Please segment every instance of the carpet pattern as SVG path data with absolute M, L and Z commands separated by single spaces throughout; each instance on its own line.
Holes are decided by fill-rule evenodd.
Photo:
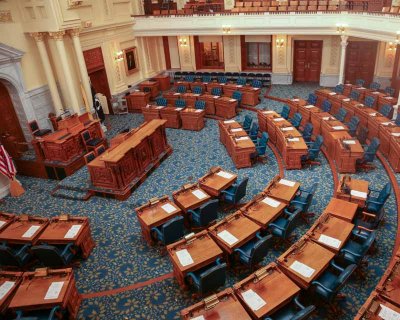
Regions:
M 50 217 L 65 213 L 90 217 L 93 236 L 97 245 L 91 255 L 75 272 L 79 293 L 87 294 L 124 287 L 153 279 L 172 272 L 172 266 L 167 256 L 161 256 L 157 247 L 150 247 L 142 240 L 140 227 L 133 209 L 155 196 L 170 195 L 184 184 L 195 181 L 212 167 L 217 165 L 237 173 L 240 179 L 247 176 L 249 180 L 247 194 L 244 201 L 248 201 L 263 189 L 266 185 L 279 171 L 277 160 L 272 151 L 268 148 L 268 161 L 265 165 L 260 163 L 251 168 L 236 170 L 223 145 L 219 141 L 218 127 L 216 120 L 207 120 L 205 128 L 199 132 L 171 129 L 167 129 L 167 138 L 173 149 L 173 153 L 139 186 L 128 200 L 122 202 L 110 199 L 94 197 L 85 202 L 50 197 L 50 193 L 58 184 L 68 190 L 85 191 L 90 183 L 86 167 L 60 182 L 26 177 L 19 177 L 27 192 L 19 199 L 7 198 L 4 204 L 0 204 L 0 210 L 9 212 L 33 214 Z M 164 280 L 113 295 L 83 299 L 78 319 L 178 319 L 180 310 L 198 301 L 191 298 L 190 294 L 181 290 L 173 277 Z M 386 221 L 377 234 L 377 253 L 370 258 L 365 280 L 351 279 L 343 289 L 348 298 L 339 303 L 343 312 L 339 319 L 352 319 L 378 282 L 390 259 L 397 230 L 397 214 L 395 197 L 393 193 L 386 205 Z M 299 181 L 306 188 L 317 182 L 319 183 L 310 211 L 316 212 L 316 219 L 326 206 L 333 194 L 333 175 L 326 159 L 320 154 L 321 166 L 314 166 L 309 169 L 285 171 L 285 176 L 289 179 Z M 109 139 L 125 128 L 138 127 L 143 121 L 142 115 L 136 114 L 108 116 L 107 123 L 111 126 L 106 135 Z M 296 96 L 307 98 L 309 93 L 319 87 L 312 85 L 282 86 L 272 86 L 269 95 L 285 98 Z M 368 173 L 359 173 L 353 176 L 368 180 L 374 189 L 380 189 L 389 179 L 381 163 L 376 159 L 377 169 Z M 258 108 L 267 108 L 280 111 L 282 103 L 263 98 Z M 283 247 L 276 249 L 271 249 L 262 264 L 266 265 L 274 260 L 287 249 Z M 235 274 L 229 271 L 225 288 L 246 277 L 247 273 Z M 325 313 L 326 306 L 320 306 L 312 319 L 332 319 L 337 318 Z M 303 223 L 295 231 L 297 238 L 303 235 L 310 227 Z M 245 115 L 250 114 L 256 120 L 256 113 L 244 110 L 236 119 L 242 121 Z M 218 216 L 223 217 L 228 214 L 220 212 Z M 400 183 L 400 175 L 396 176 Z

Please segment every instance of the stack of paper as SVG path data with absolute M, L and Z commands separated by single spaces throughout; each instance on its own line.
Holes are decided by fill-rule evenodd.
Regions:
M 227 179 L 231 179 L 233 176 L 233 175 L 227 172 L 223 171 L 219 171 L 217 174 L 217 175 Z
M 355 190 L 351 190 L 350 194 L 353 196 L 354 196 L 366 199 L 367 198 L 367 194 L 368 193 Z
M 181 94 L 177 92 L 175 93 L 173 94 L 175 95 L 179 95 Z
M 60 281 L 62 282 L 53 282 L 49 287 L 44 298 L 44 300 L 58 299 L 56 298 L 58 298 L 64 284 L 64 281 Z
M 335 130 L 343 130 L 346 129 L 342 126 L 333 126 L 332 128 Z
M 390 135 L 397 137 L 399 137 L 400 135 L 400 133 L 393 133 Z
M 203 111 L 204 110 L 198 109 L 194 112 L 199 113 Z
M 262 201 L 264 203 L 272 207 L 276 208 L 282 203 L 269 197 L 265 197 Z
M 22 236 L 24 238 L 29 238 L 33 236 L 36 232 L 38 229 L 39 231 L 40 226 L 36 225 L 34 225 L 30 227 Z
M 244 130 L 241 128 L 234 128 L 236 129 L 231 129 L 231 132 L 240 132 Z
M 9 281 L 5 281 L 0 287 L 0 300 L 2 300 L 9 292 L 13 287 L 15 284 L 15 282 Z
M 263 111 L 264 114 L 271 114 L 275 112 L 271 110 L 266 110 L 268 111 Z
M 218 99 L 220 97 L 218 96 L 213 96 L 214 99 Z
M 279 117 L 281 118 L 278 118 L 272 119 L 277 122 L 283 121 L 286 119 Z
M 157 106 L 156 109 L 160 109 L 164 108 L 164 106 Z
M 235 102 L 237 100 L 235 99 L 230 99 L 229 101 L 231 102 Z
M 369 113 L 369 115 L 374 117 L 378 114 L 375 112 L 373 113 Z
M 315 269 L 312 268 L 303 263 L 296 260 L 297 261 L 294 261 L 290 267 L 290 269 L 291 269 L 305 277 L 305 278 L 309 278 L 314 274 L 315 270 Z
M 249 137 L 240 137 L 238 138 L 234 139 L 237 141 L 249 140 Z
M 180 263 L 183 267 L 193 264 L 194 262 L 190 254 L 187 249 L 183 249 L 183 250 L 176 251 L 176 255 Z
M 168 214 L 174 212 L 176 209 L 177 211 L 176 207 L 169 203 L 166 204 L 160 207 L 164 210 L 164 211 L 168 213 Z
M 329 95 L 333 95 L 332 96 L 337 94 L 335 93 L 337 92 L 330 92 Z
M 1 221 L 0 219 L 0 229 L 6 222 L 5 221 Z
M 251 289 L 248 290 L 242 293 L 242 296 L 246 304 L 254 311 L 256 311 L 260 309 L 264 306 L 266 305 L 266 301 L 265 301 L 255 292 Z
M 197 198 L 201 200 L 202 199 L 206 198 L 207 196 L 204 192 L 198 189 L 197 189 L 193 191 L 192 190 L 192 194 L 196 196 Z
M 378 315 L 380 317 L 385 320 L 400 320 L 400 313 L 397 312 L 381 304 L 380 303 L 380 307 L 381 309 Z
M 350 101 L 350 98 L 346 98 L 341 101 L 348 102 Z
M 234 120 L 227 120 L 223 122 L 226 124 L 234 123 L 236 121 Z
M 281 179 L 279 182 L 279 183 L 287 186 L 292 187 L 295 185 L 295 182 L 285 179 Z
M 184 108 L 175 108 L 176 111 L 180 111 Z
M 285 127 L 280 130 L 284 131 L 292 131 L 295 129 L 292 127 Z
M 240 240 L 237 239 L 237 238 L 228 231 L 226 230 L 217 233 L 218 237 L 222 239 L 224 241 L 230 245 L 232 245 Z
M 327 245 L 333 247 L 337 249 L 340 247 L 341 243 L 341 241 L 335 238 L 321 234 L 318 240 L 318 241 Z
M 304 107 L 308 109 L 310 109 L 315 107 L 312 105 L 308 105 Z
M 355 145 L 356 143 L 356 141 L 354 140 L 343 140 L 343 143 L 349 145 Z
M 198 316 L 194 318 L 189 319 L 191 320 L 205 320 L 204 316 L 202 315 Z
M 288 138 L 287 141 L 290 142 L 299 142 L 300 140 L 300 139 L 296 137 L 294 138 Z
M 78 233 L 80 230 L 82 226 L 83 225 L 72 225 L 69 230 L 68 230 L 64 236 L 64 238 L 69 239 L 75 238 Z
M 325 121 L 330 119 L 329 115 L 328 117 L 324 117 L 321 119 L 325 120 Z

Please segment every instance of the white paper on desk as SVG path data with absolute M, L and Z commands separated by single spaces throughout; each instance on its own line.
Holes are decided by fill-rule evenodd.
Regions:
M 208 84 L 208 82 L 203 82 L 203 84 Z
M 0 219 L 0 229 L 6 222 L 5 221 L 1 221 Z
M 259 88 L 253 88 L 254 91 L 259 90 Z
M 297 261 L 294 261 L 290 267 L 290 269 L 291 269 L 298 273 L 307 278 L 309 278 L 314 274 L 315 270 L 312 268 L 296 260 Z
M 298 99 L 292 99 L 293 102 L 298 102 L 300 100 Z
M 198 109 L 194 111 L 197 113 L 199 113 L 203 111 L 204 110 Z
M 237 239 L 237 238 L 228 231 L 226 230 L 220 231 L 222 232 L 217 233 L 218 237 L 219 237 L 224 241 L 230 245 L 232 245 L 240 240 Z
M 292 127 L 285 127 L 280 129 L 283 131 L 292 131 L 295 129 Z
M 191 320 L 205 320 L 204 316 L 202 315 L 198 316 L 194 318 L 189 319 Z
M 231 102 L 235 102 L 237 100 L 235 99 L 230 99 L 229 101 Z
M 342 126 L 333 126 L 332 128 L 335 130 L 343 130 L 346 129 Z
M 381 304 L 380 303 L 380 307 L 381 309 L 378 315 L 380 317 L 385 320 L 400 320 L 400 313 L 397 312 Z
M 279 182 L 280 184 L 285 185 L 291 187 L 293 187 L 295 184 L 295 182 L 285 179 L 281 179 Z
M 288 138 L 287 141 L 290 142 L 299 142 L 300 140 L 300 139 L 296 137 L 294 138 Z
M 242 85 L 237 85 L 236 87 L 240 88 L 244 86 Z
M 310 109 L 316 107 L 313 105 L 306 105 L 305 107 L 306 109 Z
M 219 171 L 217 174 L 217 175 L 227 179 L 231 179 L 233 176 L 233 175 L 227 172 L 223 171 Z
M 74 238 L 78 233 L 82 226 L 83 225 L 72 225 L 65 235 L 64 234 L 64 238 L 69 239 Z
M 177 211 L 176 207 L 169 203 L 166 204 L 160 207 L 164 210 L 164 211 L 168 213 L 168 214 L 174 212 L 176 209 Z
M 333 247 L 337 249 L 340 247 L 341 243 L 341 241 L 335 238 L 322 234 L 321 234 L 318 240 L 318 241 L 327 245 Z
M 400 133 L 391 133 L 391 135 L 396 137 L 400 137 Z
M 192 194 L 197 197 L 197 198 L 201 200 L 202 199 L 206 198 L 207 196 L 204 192 L 198 189 L 193 191 L 192 190 Z
M 15 284 L 15 282 L 9 281 L 5 281 L 0 287 L 0 300 L 4 298 L 9 292 L 13 287 Z
M 382 125 L 386 126 L 391 125 L 391 124 L 390 120 L 389 122 L 383 122 Z
M 373 91 L 375 92 L 372 92 L 372 94 L 379 94 L 381 93 L 377 91 Z
M 183 249 L 183 250 L 176 251 L 176 255 L 180 263 L 183 267 L 193 264 L 194 262 L 190 254 L 187 249 Z
M 156 109 L 160 109 L 164 108 L 164 106 L 157 106 Z
M 220 97 L 218 96 L 213 96 L 214 99 L 218 99 Z
M 357 89 L 363 90 L 367 88 L 364 87 L 360 87 Z
M 264 203 L 272 207 L 276 208 L 282 203 L 269 197 L 265 197 L 262 201 Z
M 276 122 L 284 121 L 286 119 L 279 117 L 281 118 L 278 118 L 272 119 Z
M 174 95 L 180 95 L 180 93 L 174 93 Z
M 348 102 L 352 99 L 348 98 L 346 98 L 341 101 Z
M 234 140 L 239 141 L 249 140 L 249 137 L 239 137 L 241 138 L 237 138 Z
M 349 145 L 355 145 L 356 143 L 356 141 L 354 140 L 343 140 L 343 143 Z
M 61 282 L 53 282 L 49 287 L 44 298 L 44 300 L 58 299 L 56 298 L 58 298 L 64 284 L 64 281 L 59 281 Z
M 264 114 L 271 114 L 275 112 L 272 110 L 266 110 L 268 111 L 263 111 Z
M 330 92 L 329 95 L 332 95 L 330 96 L 336 95 L 336 92 Z
M 374 117 L 378 114 L 375 112 L 373 113 L 369 113 L 369 115 Z
M 22 238 L 29 238 L 33 236 L 37 231 L 38 230 L 40 229 L 40 226 L 36 225 L 34 225 L 30 227 L 22 236 Z
M 242 293 L 242 296 L 247 305 L 254 311 L 256 311 L 262 308 L 262 307 L 266 305 L 266 301 L 261 298 L 258 294 L 251 289 L 248 290 Z
M 220 83 L 219 85 L 223 86 L 227 84 L 224 83 Z
M 176 111 L 180 111 L 184 108 L 175 108 Z
M 226 124 L 234 123 L 236 121 L 234 120 L 228 120 L 223 122 Z
M 330 119 L 329 115 L 328 117 L 324 117 L 321 119 L 325 120 L 325 121 Z
M 231 132 L 239 132 L 244 130 L 241 128 L 234 128 L 236 129 L 231 129 Z
M 391 97 L 385 97 L 385 99 L 390 100 L 394 99 Z
M 200 96 L 200 94 L 194 94 L 194 96 Z
M 368 193 L 355 190 L 351 190 L 350 194 L 353 196 L 354 196 L 366 199 L 367 198 L 367 194 Z

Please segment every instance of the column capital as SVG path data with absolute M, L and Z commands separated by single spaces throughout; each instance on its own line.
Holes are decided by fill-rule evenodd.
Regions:
M 342 47 L 346 47 L 348 43 L 348 36 L 344 35 L 341 35 L 341 45 Z
M 81 29 L 79 28 L 76 28 L 68 30 L 68 34 L 72 37 L 79 37 L 79 35 L 81 31 Z
M 56 32 L 49 32 L 49 35 L 51 39 L 58 40 L 63 40 L 63 36 L 65 35 L 65 31 L 58 31 Z
M 43 42 L 46 36 L 46 34 L 42 32 L 31 32 L 33 33 L 29 33 L 31 37 L 33 37 L 34 38 L 36 42 Z

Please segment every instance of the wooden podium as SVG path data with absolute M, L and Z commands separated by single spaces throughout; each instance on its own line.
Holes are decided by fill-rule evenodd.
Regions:
M 125 97 L 127 102 L 128 110 L 130 112 L 136 113 L 140 113 L 143 107 L 144 107 L 148 104 L 150 100 L 151 94 L 152 93 L 148 92 L 135 91 L 130 94 L 130 95 Z

